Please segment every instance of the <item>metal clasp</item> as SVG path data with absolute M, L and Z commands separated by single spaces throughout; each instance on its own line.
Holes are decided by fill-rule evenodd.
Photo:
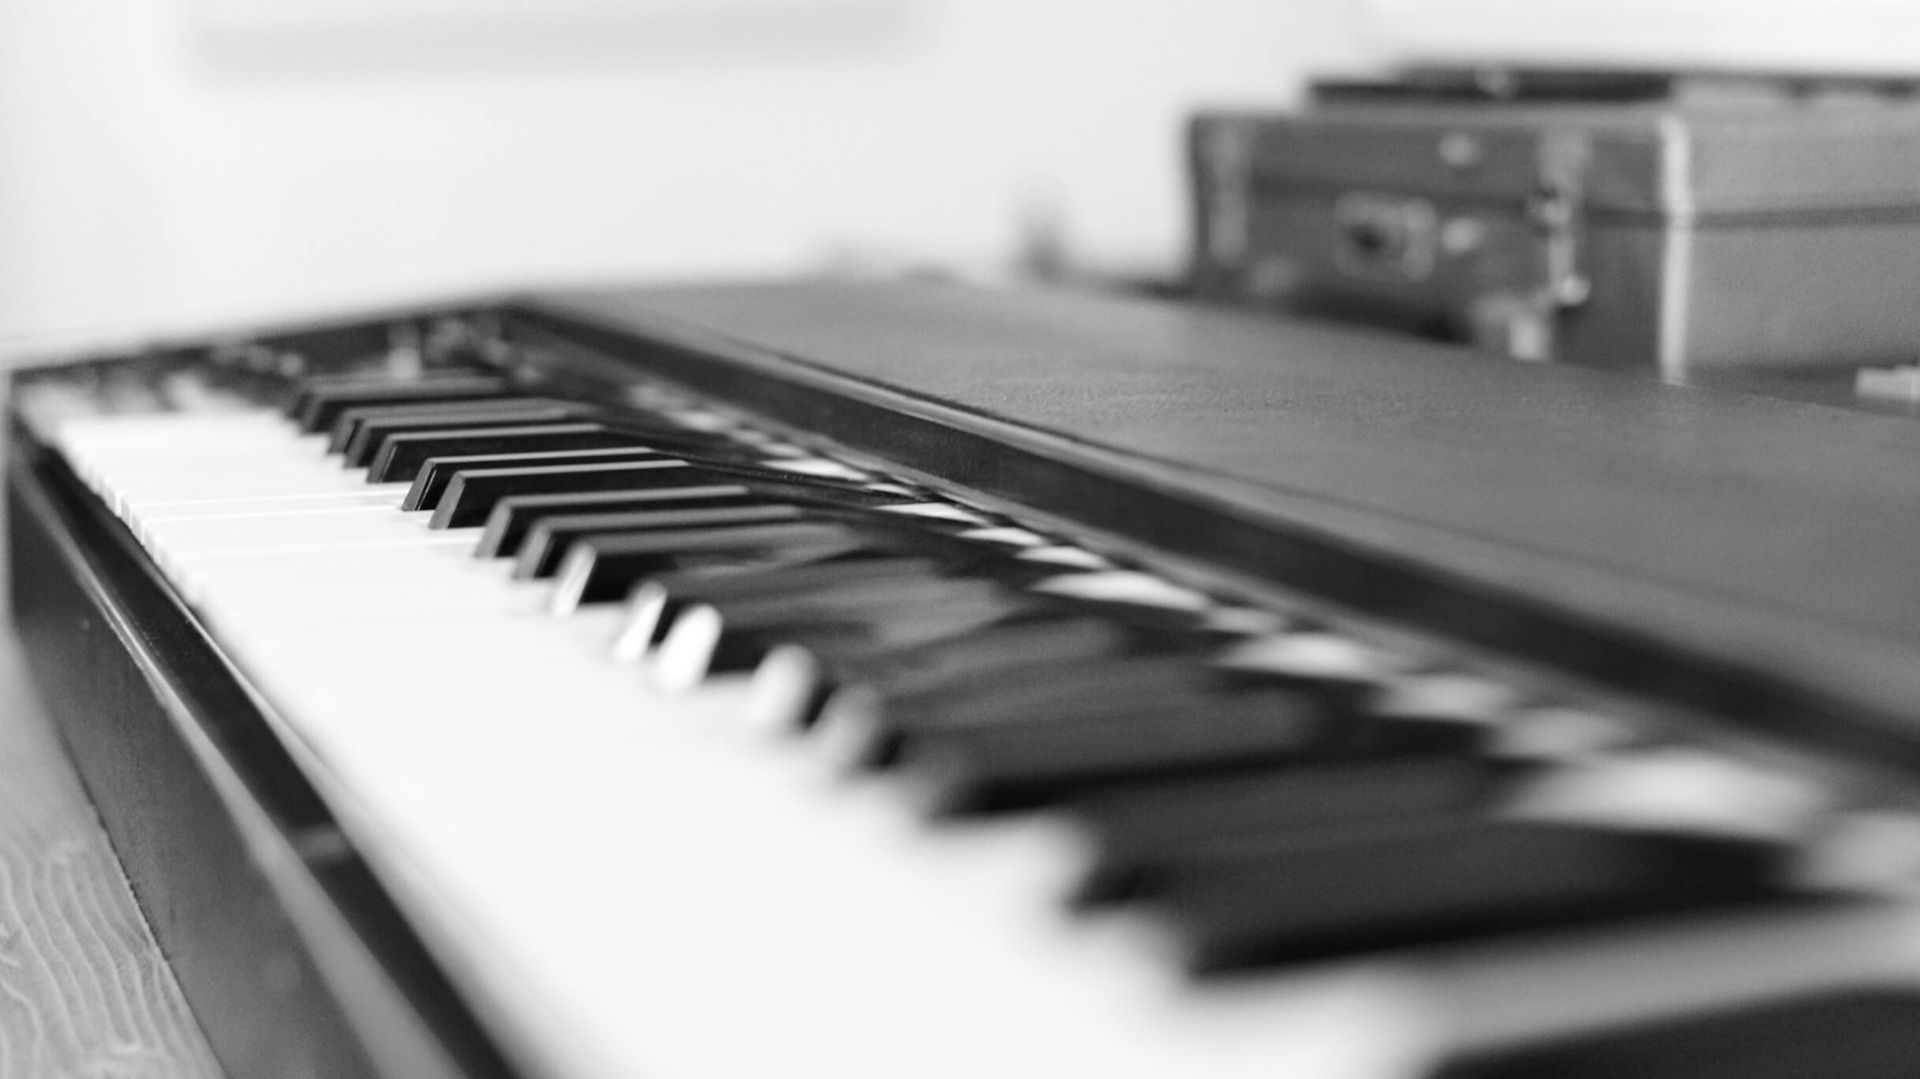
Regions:
M 1254 127 L 1250 122 L 1223 119 L 1207 125 L 1201 130 L 1198 152 L 1203 164 L 1204 190 L 1202 204 L 1208 209 L 1200 241 L 1208 258 L 1218 269 L 1242 266 L 1249 253 L 1252 210 L 1252 178 Z
M 1541 141 L 1538 164 L 1538 186 L 1527 202 L 1527 218 L 1542 235 L 1546 273 L 1540 298 L 1548 309 L 1578 307 L 1591 296 L 1592 284 L 1587 262 L 1585 183 L 1592 150 L 1590 140 L 1580 133 L 1561 132 L 1549 134 Z
M 1334 215 L 1337 232 L 1334 252 L 1336 264 L 1348 275 L 1363 279 L 1417 282 L 1431 277 L 1436 266 L 1441 215 L 1431 201 L 1419 197 L 1359 191 L 1344 193 L 1335 204 Z

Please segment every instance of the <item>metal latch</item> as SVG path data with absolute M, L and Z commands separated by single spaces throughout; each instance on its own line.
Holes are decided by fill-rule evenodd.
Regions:
M 1338 199 L 1333 209 L 1337 235 L 1334 254 L 1336 264 L 1348 275 L 1364 279 L 1416 282 L 1429 278 L 1435 270 L 1439 242 L 1440 214 L 1432 202 L 1424 198 L 1362 191 L 1348 192 Z
M 1527 202 L 1527 218 L 1542 235 L 1545 275 L 1540 299 L 1548 309 L 1578 307 L 1590 297 L 1592 286 L 1587 260 L 1585 185 L 1592 150 L 1589 138 L 1580 133 L 1559 132 L 1549 134 L 1540 142 L 1537 188 Z
M 1239 267 L 1248 256 L 1252 214 L 1251 195 L 1254 127 L 1251 123 L 1223 120 L 1205 127 L 1198 150 L 1206 189 L 1200 204 L 1207 209 L 1201 240 L 1209 260 L 1218 268 Z

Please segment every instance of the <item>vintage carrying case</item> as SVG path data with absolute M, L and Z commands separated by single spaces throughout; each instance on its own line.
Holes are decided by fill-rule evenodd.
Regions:
M 1763 80 L 1643 80 L 1636 83 L 1554 83 L 1550 93 L 1479 95 L 1425 78 L 1399 84 L 1324 84 L 1309 106 L 1294 114 L 1212 112 L 1196 117 L 1190 133 L 1195 202 L 1193 282 L 1200 295 L 1280 305 L 1483 342 L 1517 356 L 1677 373 L 1698 368 L 1910 362 L 1920 349 L 1920 104 L 1906 84 L 1771 85 Z

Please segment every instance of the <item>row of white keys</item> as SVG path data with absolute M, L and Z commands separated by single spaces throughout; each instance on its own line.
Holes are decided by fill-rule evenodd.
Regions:
M 290 727 L 350 831 L 489 1015 L 504 1016 L 510 1042 L 567 1076 L 926 1075 L 1028 1074 L 1417 1076 L 1442 1038 L 1496 1036 L 1839 976 L 1884 950 L 1889 921 L 1912 922 L 1897 908 L 1856 917 L 1724 920 L 1664 941 L 1663 949 L 1620 949 L 1618 940 L 1451 951 L 1429 961 L 1350 964 L 1195 989 L 1133 915 L 1074 918 L 1060 904 L 1079 862 L 1068 832 L 1044 817 L 950 826 L 922 823 L 889 781 L 850 781 L 808 758 L 804 744 L 766 741 L 739 727 L 745 686 L 727 682 L 668 697 L 605 656 L 611 616 L 555 620 L 540 612 L 542 589 L 469 557 L 472 538 L 432 531 L 321 453 L 315 441 L 267 414 L 71 421 L 60 442 L 77 469 L 128 521 Z M 1571 995 L 1552 955 L 1610 967 Z
M 783 746 L 748 745 L 730 733 L 743 687 L 729 684 L 667 699 L 603 655 L 605 625 L 550 619 L 494 566 L 466 557 L 473 540 L 426 531 L 422 518 L 339 495 L 349 475 L 283 426 L 232 420 L 224 433 L 159 419 L 68 428 L 62 443 L 191 594 L 208 622 L 324 767 L 361 843 L 441 925 L 459 925 L 460 968 L 521 1014 L 541 1014 L 518 1035 L 581 1074 L 729 1075 L 793 1067 L 844 1074 L 973 1074 L 984 1068 L 1104 1069 L 1119 1074 L 1407 1074 L 1380 1031 L 1404 1024 L 1399 983 L 1363 971 L 1325 978 L 1338 992 L 1278 992 L 1312 1022 L 1301 1028 L 1234 992 L 1194 1001 L 1163 956 L 1122 940 L 1126 925 L 1075 926 L 1057 905 L 1075 861 L 1046 821 L 952 830 L 925 827 L 882 785 L 842 785 Z

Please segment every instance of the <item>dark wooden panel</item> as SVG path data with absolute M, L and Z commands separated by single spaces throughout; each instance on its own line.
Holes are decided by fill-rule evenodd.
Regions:
M 9 477 L 9 539 L 16 623 L 53 718 L 58 722 L 145 912 L 224 1065 L 242 1075 L 269 1069 L 288 1076 L 373 1075 L 352 1039 L 265 876 L 250 860 L 245 826 L 228 816 L 185 742 L 171 738 L 167 691 L 149 682 L 130 630 L 107 603 L 105 586 L 89 588 L 70 518 L 63 520 L 47 492 L 34 484 L 16 449 Z M 161 645 L 175 651 L 184 640 Z
M 9 629 L 0 630 L 0 1076 L 108 1075 L 142 1079 L 218 1079 L 221 1072 L 137 906 L 112 849 L 28 677 L 18 641 Z
M 378 888 L 233 671 L 119 524 L 80 487 L 63 462 L 22 437 L 8 451 L 8 537 L 15 619 L 34 672 L 140 903 L 219 1059 L 235 1074 L 295 1077 L 503 1077 L 514 1074 L 388 897 Z
M 1871 710 L 1913 739 L 1920 671 L 1920 577 L 1906 570 L 1920 518 L 1920 426 L 1899 418 L 1505 360 L 1329 328 L 1146 302 L 922 285 L 719 286 L 566 294 L 537 305 L 616 330 L 688 342 L 760 377 L 818 386 L 1144 484 L 1295 535 L 1307 531 L 1344 545 L 1658 641 L 1673 650 L 1820 690 L 1807 707 Z M 864 433 L 816 407 L 806 417 L 857 446 Z M 913 446 L 891 446 L 912 464 Z
M 25 679 L 12 634 L 0 639 L 0 1076 L 110 1075 L 146 1079 L 213 1079 L 221 1074 L 133 899 L 102 830 Z

